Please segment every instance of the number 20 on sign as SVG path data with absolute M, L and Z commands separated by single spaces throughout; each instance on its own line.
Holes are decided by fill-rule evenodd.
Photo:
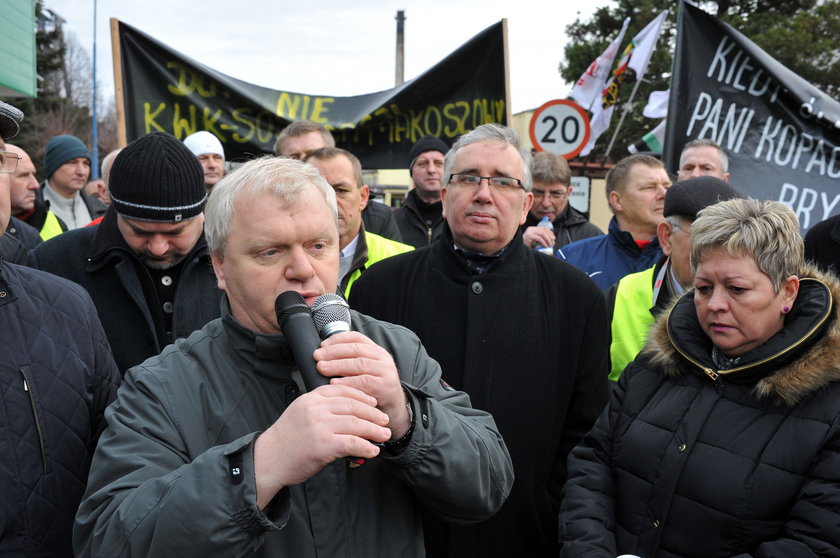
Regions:
M 571 159 L 578 155 L 590 138 L 590 126 L 589 119 L 584 109 L 572 101 L 566 99 L 549 101 L 537 109 L 532 116 L 529 130 L 532 143 L 538 151 L 545 151 L 560 155 L 567 159 Z

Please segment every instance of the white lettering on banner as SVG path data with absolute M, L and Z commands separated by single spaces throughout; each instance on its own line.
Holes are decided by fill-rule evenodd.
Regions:
M 774 163 L 779 166 L 789 166 L 794 169 L 798 168 L 800 161 L 807 161 L 804 171 L 809 172 L 816 170 L 820 176 L 827 176 L 831 178 L 840 178 L 840 167 L 838 167 L 838 155 L 840 155 L 840 146 L 832 147 L 830 156 L 826 157 L 824 140 L 817 141 L 815 146 L 814 136 L 801 131 L 791 124 L 783 124 L 781 120 L 768 116 L 756 146 L 755 158 Z M 810 157 L 801 157 L 807 152 L 811 152 Z
M 822 215 L 815 215 L 814 223 L 827 219 L 840 201 L 840 194 L 836 195 L 830 200 L 825 192 L 819 192 L 811 188 L 801 188 L 793 184 L 788 183 L 784 183 L 777 201 L 784 203 L 793 209 L 797 216 L 803 229 L 808 229 L 811 224 L 811 213 L 818 201 L 821 201 L 822 209 Z
M 697 137 L 702 138 L 708 137 L 712 139 L 730 153 L 739 153 L 750 124 L 755 114 L 754 110 L 740 107 L 734 103 L 729 104 L 722 122 L 721 117 L 723 109 L 723 99 L 718 99 L 714 102 L 708 93 L 702 92 L 699 96 L 688 125 L 686 135 L 691 135 L 696 121 L 701 127 Z
M 767 74 L 760 68 L 749 77 L 756 68 L 750 63 L 751 59 L 728 36 L 724 36 L 718 46 L 707 71 L 707 77 L 711 77 L 722 83 L 732 86 L 736 90 L 744 91 L 753 96 L 761 96 L 770 91 L 769 97 L 770 103 L 775 103 L 779 92 L 779 84 L 774 82 L 771 76 Z M 728 58 L 736 48 L 733 60 Z

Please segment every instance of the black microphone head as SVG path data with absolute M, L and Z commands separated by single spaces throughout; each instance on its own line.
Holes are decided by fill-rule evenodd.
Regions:
M 275 310 L 278 324 L 282 329 L 289 319 L 294 315 L 304 313 L 311 314 L 311 310 L 307 304 L 305 298 L 299 293 L 295 291 L 289 290 L 278 295 L 275 301 Z
M 343 297 L 337 294 L 327 293 L 317 297 L 313 302 L 312 309 L 313 319 L 320 336 L 324 339 L 339 332 L 350 331 L 351 318 L 349 306 Z

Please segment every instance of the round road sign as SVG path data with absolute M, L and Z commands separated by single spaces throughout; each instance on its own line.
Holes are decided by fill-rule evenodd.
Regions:
M 584 109 L 572 101 L 564 99 L 549 101 L 535 111 L 530 122 L 530 136 L 532 143 L 538 151 L 546 151 L 560 155 L 567 159 L 571 159 L 578 155 L 590 138 L 590 126 L 589 119 Z

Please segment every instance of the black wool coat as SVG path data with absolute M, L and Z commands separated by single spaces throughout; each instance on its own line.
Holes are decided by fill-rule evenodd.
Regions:
M 476 525 L 449 525 L 426 540 L 431 549 L 445 547 L 447 556 L 557 556 L 557 517 L 561 488 L 566 476 L 566 455 L 589 429 L 607 400 L 608 329 L 602 293 L 588 277 L 568 264 L 525 247 L 518 232 L 499 259 L 484 274 L 474 274 L 453 247 L 451 232 L 446 228 L 438 241 L 431 246 L 384 260 L 370 267 L 354 286 L 350 300 L 351 306 L 363 313 L 408 327 L 418 335 L 431 356 L 441 364 L 443 380 L 470 395 L 473 406 L 491 412 L 510 451 L 516 478 L 510 496 L 496 517 Z
M 165 331 L 160 331 L 155 314 L 163 311 L 149 304 L 146 293 L 154 293 L 151 276 L 122 238 L 116 223 L 117 213 L 111 209 L 100 224 L 66 232 L 43 243 L 30 253 L 28 265 L 53 273 L 82 285 L 89 293 L 93 300 L 112 349 L 116 363 L 123 374 L 130 368 L 157 354 L 173 340 L 187 336 L 221 314 L 221 292 L 218 288 L 203 233 L 182 265 L 176 288 L 173 309 L 172 339 L 168 339 Z

